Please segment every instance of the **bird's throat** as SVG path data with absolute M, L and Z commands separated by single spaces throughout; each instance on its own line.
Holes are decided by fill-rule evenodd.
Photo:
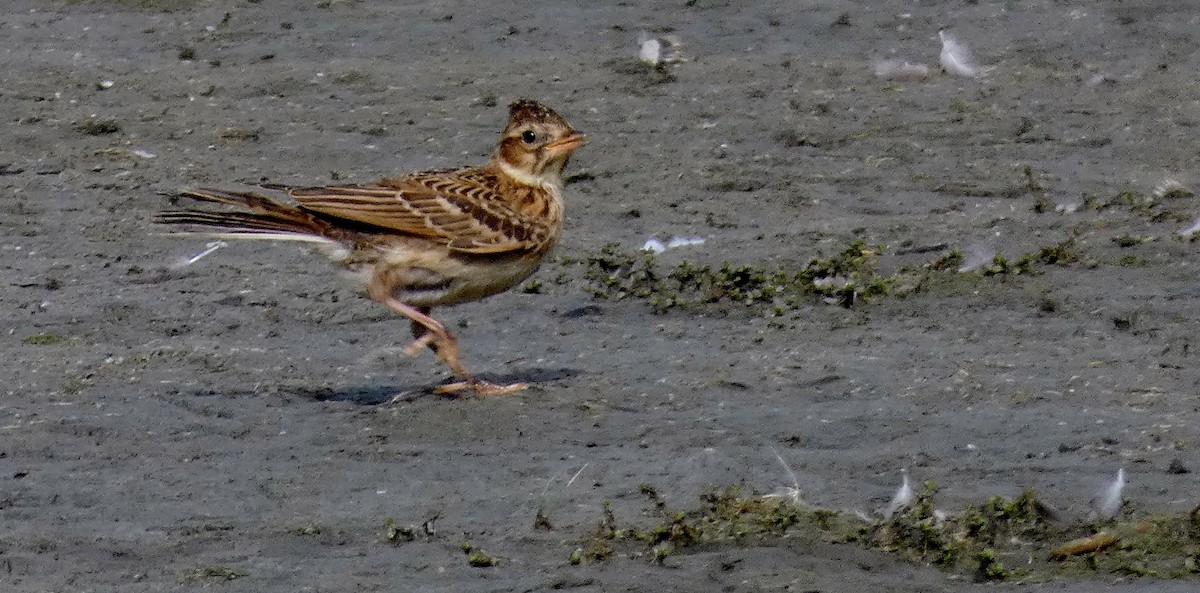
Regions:
M 501 174 L 513 182 L 514 185 L 522 185 L 558 194 L 561 188 L 561 183 L 556 176 L 540 176 L 521 168 L 515 166 L 502 159 L 496 159 L 494 162 Z

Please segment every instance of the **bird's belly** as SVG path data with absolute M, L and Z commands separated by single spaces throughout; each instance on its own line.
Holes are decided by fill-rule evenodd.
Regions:
M 439 304 L 454 304 L 482 299 L 508 290 L 533 274 L 539 266 L 540 258 L 527 258 L 511 258 L 499 261 L 492 259 L 476 262 L 467 262 L 464 266 L 464 272 L 451 281 Z
M 364 284 L 370 284 L 373 279 L 381 280 L 395 298 L 412 306 L 427 307 L 450 305 L 482 299 L 506 291 L 530 276 L 539 266 L 542 257 L 529 255 L 500 257 L 452 255 L 447 251 L 436 254 L 397 250 L 389 253 L 382 253 L 380 258 L 360 266 L 348 265 Z

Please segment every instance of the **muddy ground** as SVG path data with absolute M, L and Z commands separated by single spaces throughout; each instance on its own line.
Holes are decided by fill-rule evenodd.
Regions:
M 1200 215 L 1200 196 L 1152 190 L 1167 175 L 1189 187 L 1198 180 L 1200 8 L 1181 2 L 728 2 L 608 3 L 496 2 L 475 10 L 452 2 L 137 0 L 81 2 L 9 0 L 0 11 L 0 267 L 0 377 L 0 588 L 10 591 L 543 591 L 952 591 L 976 588 L 971 576 L 854 543 L 800 533 L 712 542 L 660 552 L 638 542 L 572 565 L 571 554 L 597 532 L 607 500 L 617 525 L 653 526 L 657 510 L 639 485 L 651 485 L 670 509 L 695 509 L 707 485 L 738 485 L 748 498 L 795 486 L 773 450 L 791 467 L 806 504 L 869 513 L 887 504 L 905 467 L 914 480 L 938 483 L 937 505 L 949 511 L 1026 488 L 1079 522 L 1091 497 L 1125 467 L 1126 517 L 1186 513 L 1197 504 L 1200 391 L 1193 347 L 1200 301 L 1193 243 L 1177 234 Z M 486 399 L 439 397 L 428 390 L 448 377 L 429 355 L 404 357 L 407 324 L 364 298 L 316 256 L 294 245 L 233 244 L 183 269 L 172 265 L 204 249 L 204 239 L 158 237 L 148 220 L 178 187 L 273 181 L 308 185 L 480 162 L 489 154 L 512 98 L 533 97 L 556 107 L 592 140 L 571 162 L 567 230 L 535 287 L 437 313 L 458 330 L 469 363 L 487 377 L 537 382 L 524 394 Z M 883 277 L 960 252 L 974 272 L 948 270 L 845 307 L 814 295 L 756 308 L 725 301 L 656 313 L 646 298 L 598 299 L 585 262 L 611 243 L 630 253 L 651 237 L 698 236 L 706 243 L 667 251 L 656 266 L 736 264 L 795 271 L 860 239 L 883 250 L 869 261 Z M 1191 591 L 1197 584 L 1098 568 L 990 587 L 1055 591 Z M 978 81 L 936 71 L 939 29 L 951 28 L 992 71 Z M 654 72 L 637 64 L 635 39 L 642 29 L 679 37 L 684 61 Z M 936 67 L 924 80 L 880 80 L 871 63 L 888 56 Z M 1015 260 L 1047 248 L 1023 270 L 995 269 L 992 254 Z M 496 562 L 472 567 L 464 542 Z

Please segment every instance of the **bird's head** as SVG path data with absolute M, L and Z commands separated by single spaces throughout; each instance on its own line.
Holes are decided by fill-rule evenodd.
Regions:
M 586 137 L 575 130 L 555 111 L 533 100 L 519 99 L 511 104 L 509 121 L 501 136 L 497 152 L 493 159 L 503 171 L 518 181 L 526 184 L 560 186 L 562 172 L 572 153 L 584 143 Z

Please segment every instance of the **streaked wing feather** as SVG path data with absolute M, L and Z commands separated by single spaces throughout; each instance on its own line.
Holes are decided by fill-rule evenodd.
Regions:
M 548 234 L 537 223 L 512 210 L 499 199 L 489 195 L 491 190 L 484 186 L 446 175 L 414 176 L 393 181 L 390 185 L 350 185 L 290 189 L 289 194 L 303 209 L 323 215 L 358 222 L 380 228 L 444 242 L 453 250 L 466 253 L 491 254 L 535 249 L 540 244 L 538 239 Z

